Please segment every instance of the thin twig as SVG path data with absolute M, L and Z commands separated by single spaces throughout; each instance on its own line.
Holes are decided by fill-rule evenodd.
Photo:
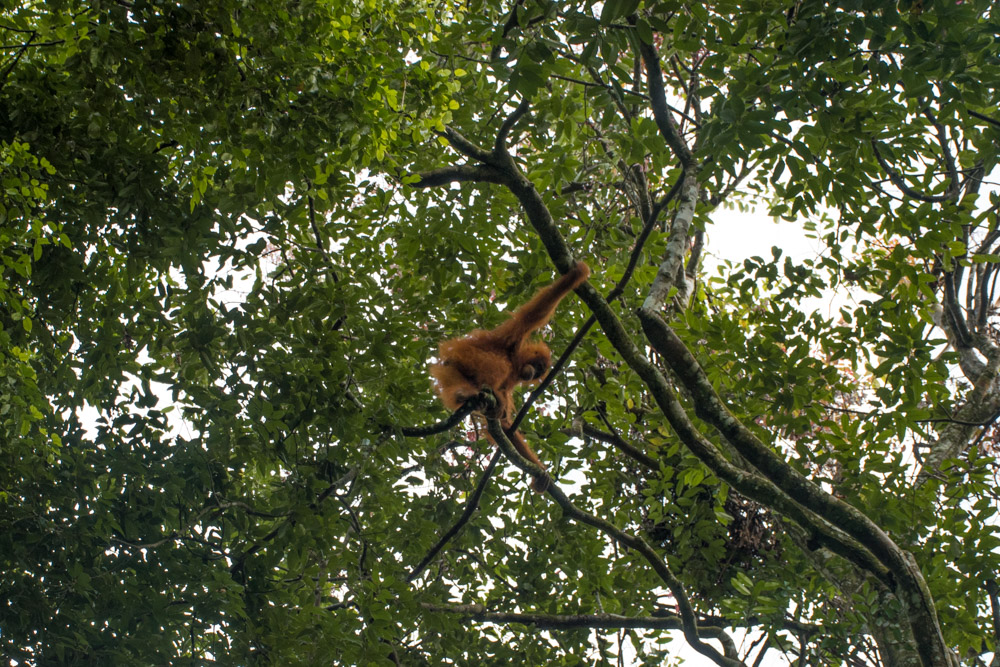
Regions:
M 967 113 L 975 118 L 982 120 L 995 126 L 1000 128 L 1000 120 L 998 120 L 980 113 L 971 110 L 967 110 Z
M 12 58 L 11 62 L 0 75 L 0 90 L 4 87 L 7 79 L 10 74 L 31 45 L 37 34 L 35 31 L 30 31 L 30 36 L 27 41 L 21 46 L 19 50 Z
M 920 192 L 907 185 L 903 178 L 885 159 L 879 150 L 877 141 L 873 138 L 870 142 L 877 160 L 882 167 L 888 174 L 891 181 L 897 187 L 905 194 L 910 197 L 917 200 L 932 203 L 938 203 L 950 200 L 950 195 L 927 195 Z
M 636 447 L 632 445 L 619 435 L 613 431 L 609 433 L 604 432 L 588 423 L 583 423 L 583 430 L 584 435 L 612 445 L 628 457 L 636 461 L 648 469 L 655 471 L 659 471 L 659 466 L 656 460 L 646 454 Z M 601 418 L 610 429 L 610 424 L 606 419 L 602 413 Z

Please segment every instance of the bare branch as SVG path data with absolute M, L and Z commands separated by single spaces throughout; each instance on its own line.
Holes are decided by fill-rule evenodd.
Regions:
M 23 49 L 27 47 L 35 48 L 51 46 L 64 44 L 65 40 L 60 39 L 58 40 L 53 40 L 45 42 L 35 42 L 24 44 L 8 44 L 0 45 L 0 50 L 8 50 Z

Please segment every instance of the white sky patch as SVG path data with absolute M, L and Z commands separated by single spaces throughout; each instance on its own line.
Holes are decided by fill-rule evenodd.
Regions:
M 759 256 L 766 259 L 771 257 L 771 248 L 777 246 L 783 250 L 783 256 L 788 256 L 796 263 L 818 256 L 823 250 L 823 245 L 813 232 L 806 231 L 801 222 L 776 221 L 762 210 L 755 209 L 750 211 L 722 210 L 713 215 L 713 220 L 706 230 L 706 264 L 717 263 L 720 259 L 738 262 L 750 257 Z

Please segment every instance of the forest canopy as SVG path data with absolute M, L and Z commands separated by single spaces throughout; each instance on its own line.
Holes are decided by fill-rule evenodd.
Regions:
M 52 1 L 7 3 L 0 16 L 0 651 L 7 665 L 508 664 L 675 664 L 682 650 L 708 665 L 1000 665 L 998 493 L 1000 336 L 996 288 L 1000 255 L 1000 18 L 991 0 L 741 2 L 486 0 L 305 0 L 301 2 Z M 537 335 L 552 349 L 552 370 L 515 396 L 513 420 L 496 420 L 499 388 L 489 383 L 453 415 L 436 396 L 429 371 L 443 341 L 493 327 L 580 260 L 592 271 Z M 746 220 L 744 233 L 772 238 L 771 252 L 730 261 L 712 253 L 720 220 Z M 547 491 L 529 489 L 541 470 L 511 447 L 522 436 L 548 470 Z M 790 223 L 818 248 L 806 257 L 788 251 Z

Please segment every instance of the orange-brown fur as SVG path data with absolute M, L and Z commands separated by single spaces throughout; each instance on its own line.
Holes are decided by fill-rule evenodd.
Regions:
M 590 271 L 586 263 L 578 262 L 572 270 L 541 290 L 526 304 L 512 313 L 509 319 L 493 330 L 476 330 L 464 337 L 442 341 L 439 351 L 440 363 L 432 365 L 430 371 L 436 381 L 436 389 L 446 407 L 454 411 L 484 388 L 491 389 L 498 401 L 497 416 L 506 430 L 511 426 L 513 411 L 513 389 L 519 385 L 539 382 L 548 371 L 552 354 L 544 342 L 527 340 L 529 335 L 546 324 L 551 318 L 559 302 L 588 278 Z M 544 465 L 517 430 L 511 434 L 512 443 L 521 455 L 544 469 Z M 543 492 L 548 486 L 548 476 L 535 478 L 532 484 L 534 491 Z

